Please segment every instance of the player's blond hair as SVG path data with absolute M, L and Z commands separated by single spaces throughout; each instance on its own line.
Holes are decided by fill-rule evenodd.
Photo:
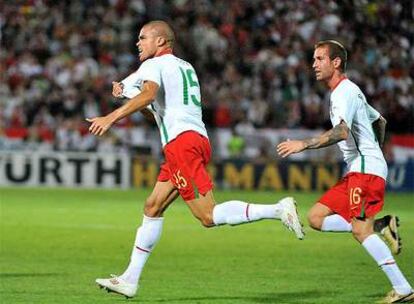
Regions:
M 343 44 L 336 40 L 323 40 L 318 42 L 317 42 L 314 47 L 315 49 L 320 47 L 327 46 L 329 50 L 329 58 L 332 60 L 336 58 L 340 58 L 341 59 L 341 63 L 340 68 L 342 72 L 345 72 L 347 63 L 347 53 L 346 49 Z
M 163 37 L 166 41 L 169 47 L 173 48 L 175 40 L 175 36 L 174 32 L 172 28 L 167 22 L 160 20 L 155 20 L 149 22 L 144 25 L 144 27 L 150 27 L 152 30 L 156 32 L 158 36 Z

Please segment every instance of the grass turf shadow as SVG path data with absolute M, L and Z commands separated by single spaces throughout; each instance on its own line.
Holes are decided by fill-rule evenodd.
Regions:
M 326 292 L 315 290 L 308 290 L 308 291 L 277 293 L 258 294 L 250 296 L 215 296 L 185 297 L 155 299 L 147 300 L 140 298 L 134 299 L 138 302 L 149 303 L 174 303 L 178 302 L 187 303 L 213 303 L 217 301 L 228 301 L 232 303 L 300 303 L 302 299 L 306 299 L 308 304 L 310 299 L 316 300 L 322 298 L 326 295 Z

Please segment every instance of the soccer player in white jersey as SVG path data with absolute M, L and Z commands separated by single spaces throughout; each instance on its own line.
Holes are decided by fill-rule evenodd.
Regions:
M 387 174 L 387 166 L 380 147 L 383 141 L 385 129 L 385 119 L 374 109 L 367 102 L 364 95 L 357 85 L 347 78 L 344 73 L 347 59 L 347 53 L 343 45 L 334 40 L 319 41 L 315 46 L 313 67 L 317 80 L 325 83 L 331 89 L 330 104 L 330 117 L 333 128 L 317 137 L 309 139 L 287 141 L 280 143 L 277 147 L 277 151 L 282 157 L 286 157 L 293 153 L 298 153 L 306 149 L 317 149 L 338 143 L 347 165 L 348 173 L 334 186 L 323 195 L 310 211 L 308 217 L 310 225 L 314 229 L 324 231 L 352 231 L 355 238 L 364 247 L 385 273 L 394 288 L 384 299 L 384 303 L 407 302 L 414 302 L 414 294 L 412 288 L 398 267 L 388 247 L 374 232 L 375 215 L 383 209 L 385 186 Z
M 172 51 L 174 39 L 174 33 L 168 24 L 162 21 L 152 21 L 143 26 L 139 34 L 137 45 L 139 53 L 139 58 L 142 63 L 138 70 L 123 81 L 113 83 L 113 95 L 119 97 L 123 95 L 131 97 L 125 104 L 106 116 L 87 119 L 91 124 L 89 129 L 92 134 L 101 136 L 118 120 L 137 111 L 141 111 L 145 114 L 152 113 L 160 130 L 165 160 L 161 167 L 157 181 L 152 192 L 145 202 L 143 221 L 137 231 L 129 265 L 122 275 L 96 281 L 102 288 L 130 297 L 135 296 L 142 270 L 150 254 L 160 237 L 163 224 L 163 213 L 172 202 L 180 195 L 186 203 L 195 217 L 207 228 L 225 224 L 234 225 L 252 222 L 264 219 L 278 219 L 301 240 L 304 236 L 302 228 L 296 209 L 296 204 L 292 197 L 285 198 L 275 204 L 253 204 L 236 200 L 216 204 L 212 192 L 213 184 L 207 172 L 206 167 L 210 160 L 211 150 L 206 130 L 202 119 L 200 87 L 196 72 L 191 64 L 173 55 Z

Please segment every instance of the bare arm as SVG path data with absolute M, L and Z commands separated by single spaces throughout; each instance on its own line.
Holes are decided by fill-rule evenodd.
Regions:
M 113 87 L 112 88 L 112 95 L 115 97 L 120 98 L 118 97 L 123 97 L 123 93 L 124 87 L 123 83 L 119 82 L 112 82 Z M 147 120 L 153 123 L 155 123 L 156 122 L 154 117 L 152 113 L 148 109 L 144 108 L 144 109 L 140 111 Z
M 386 120 L 384 117 L 380 116 L 377 120 L 372 123 L 373 130 L 381 148 L 383 147 L 385 138 L 385 133 L 387 121 Z
M 114 121 L 115 122 L 137 111 L 140 111 L 146 108 L 146 106 L 155 100 L 159 86 L 155 82 L 147 81 L 143 84 L 143 88 L 140 94 L 131 99 L 126 103 L 122 106 L 109 114 L 107 116 L 111 116 Z
M 154 82 L 150 81 L 146 81 L 143 86 L 141 93 L 136 96 L 117 109 L 105 116 L 92 118 L 87 118 L 87 121 L 92 123 L 89 130 L 92 134 L 100 136 L 104 134 L 112 125 L 112 124 L 129 115 L 137 111 L 140 111 L 146 108 L 146 106 L 155 100 L 158 90 L 159 86 Z
M 308 139 L 300 140 L 287 141 L 280 143 L 277 147 L 277 151 L 280 156 L 286 157 L 294 153 L 298 153 L 306 149 L 316 149 L 329 146 L 334 144 L 340 141 L 348 139 L 349 134 L 349 130 L 345 122 L 341 121 L 338 125 L 316 137 Z
M 340 141 L 347 139 L 349 134 L 349 130 L 345 122 L 341 121 L 342 122 L 331 129 L 317 137 L 303 140 L 304 141 L 306 146 L 305 149 L 316 149 L 329 146 L 334 144 Z

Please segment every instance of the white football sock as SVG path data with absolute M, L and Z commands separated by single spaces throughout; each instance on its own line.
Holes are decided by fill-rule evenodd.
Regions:
M 126 281 L 132 284 L 137 284 L 143 268 L 151 252 L 151 251 L 158 241 L 161 235 L 163 223 L 163 218 L 154 218 L 148 217 L 144 215 L 142 224 L 137 230 L 136 237 L 129 264 L 126 270 L 120 277 Z
M 363 246 L 374 259 L 384 272 L 390 281 L 395 291 L 400 294 L 403 295 L 409 294 L 412 290 L 412 288 L 400 270 L 395 261 L 389 249 L 386 245 L 380 238 L 377 234 L 372 234 L 365 239 L 362 243 Z
M 279 203 L 277 204 L 266 205 L 264 204 L 251 204 L 240 201 L 234 200 L 221 203 L 216 205 L 213 210 L 213 220 L 216 225 L 221 225 L 225 224 L 234 225 L 255 221 L 263 219 L 280 219 L 281 212 L 283 208 Z
M 321 229 L 321 231 L 340 232 L 350 232 L 352 231 L 352 227 L 351 223 L 349 223 L 341 216 L 337 214 L 333 214 L 324 218 Z

